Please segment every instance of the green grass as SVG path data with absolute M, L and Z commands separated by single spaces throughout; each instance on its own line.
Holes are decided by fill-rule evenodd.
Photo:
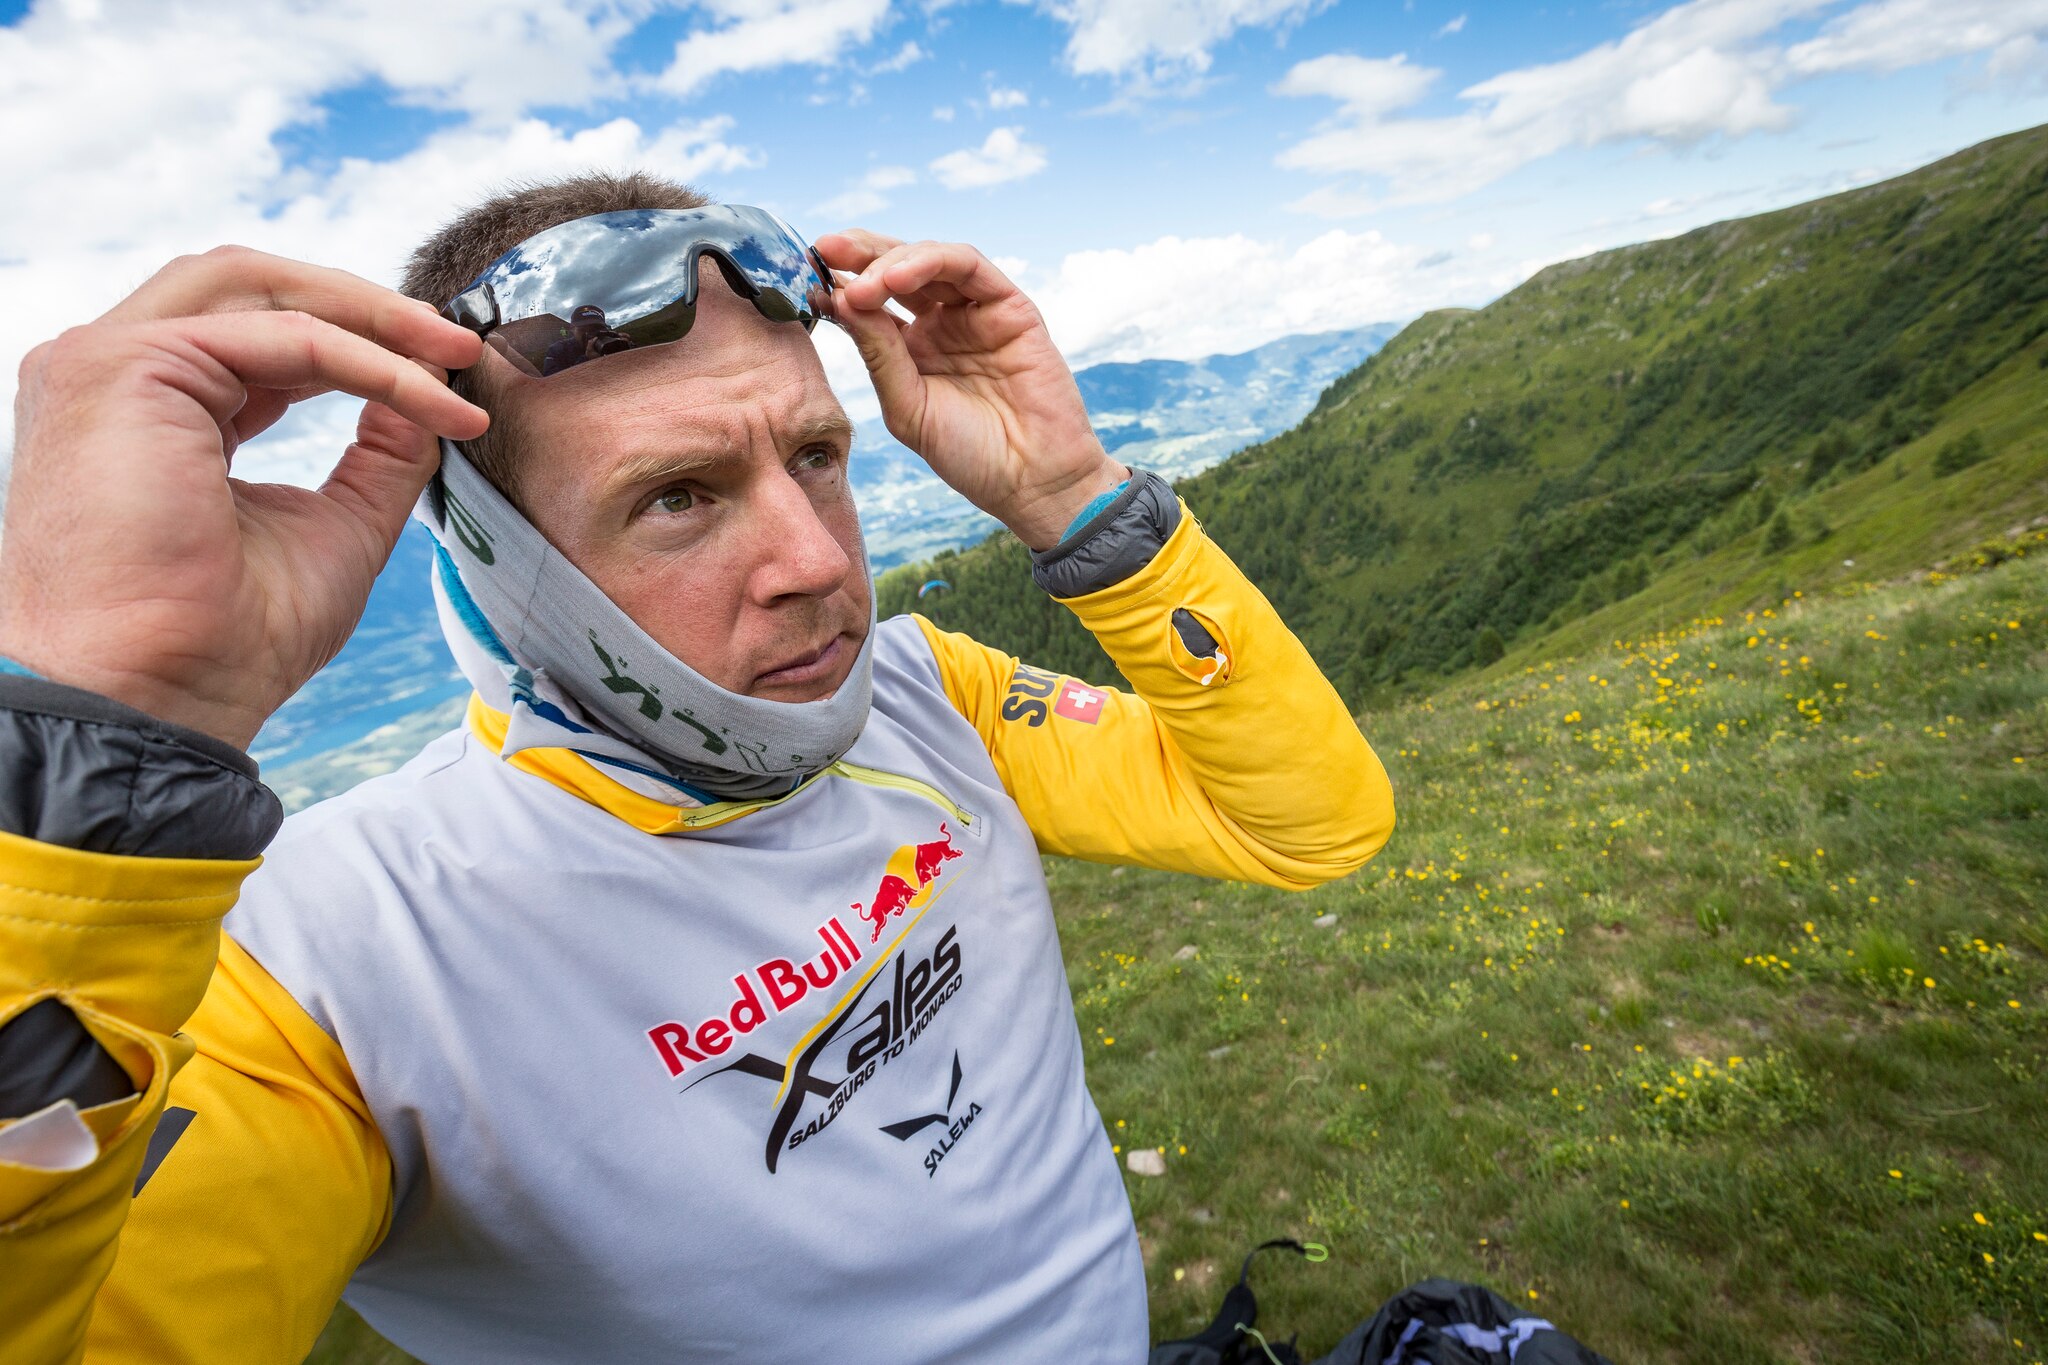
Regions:
M 1283 1232 L 1328 1242 L 1331 1262 L 1266 1270 L 1267 1320 L 1319 1351 L 1404 1282 L 1431 1272 L 1478 1280 L 1536 1308 L 1620 1361 L 2040 1360 L 2048 1329 L 2048 552 L 1983 573 L 1837 592 L 1499 675 L 1364 720 L 1396 780 L 1402 823 L 1379 863 L 1302 898 L 1142 871 L 1049 863 L 1095 1094 L 1118 1142 L 1166 1149 L 1166 1178 L 1127 1177 L 1148 1258 L 1156 1333 L 1184 1334 L 1206 1319 L 1242 1246 Z
M 1261 1265 L 1262 1322 L 1320 1352 L 1401 1285 L 1429 1273 L 1478 1280 L 1550 1317 L 1620 1362 L 2040 1361 L 2048 1351 L 2048 535 L 2035 534 L 2003 565 L 1789 596 L 1771 609 L 1614 643 L 1571 660 L 1522 664 L 1363 720 L 1395 779 L 1401 824 L 1382 858 L 1353 878 L 1302 896 L 1138 870 L 1047 860 L 1094 1093 L 1116 1144 L 1165 1149 L 1165 1177 L 1126 1176 L 1148 1267 L 1157 1337 L 1201 1327 L 1247 1246 L 1284 1233 L 1328 1243 L 1330 1262 Z M 399 1361 L 345 1313 L 311 1359 L 329 1365 Z

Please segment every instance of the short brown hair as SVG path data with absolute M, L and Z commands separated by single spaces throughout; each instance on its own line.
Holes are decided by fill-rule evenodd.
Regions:
M 406 295 L 439 306 L 455 296 L 491 263 L 520 242 L 551 227 L 592 214 L 637 209 L 688 209 L 710 204 L 711 199 L 688 185 L 639 172 L 616 174 L 594 172 L 558 180 L 517 185 L 465 211 L 439 229 L 415 250 L 405 271 L 401 288 Z M 494 411 L 492 427 L 481 437 L 459 446 L 484 476 L 517 505 L 515 437 Z M 457 393 L 489 409 L 491 404 L 483 365 L 455 375 L 450 384 Z

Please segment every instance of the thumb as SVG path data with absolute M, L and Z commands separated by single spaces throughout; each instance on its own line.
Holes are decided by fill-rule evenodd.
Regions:
M 358 422 L 357 435 L 319 491 L 321 495 L 350 515 L 374 540 L 380 559 L 394 546 L 407 518 L 440 461 L 437 437 L 382 403 L 366 402 Z
M 921 427 L 927 387 L 902 333 L 902 323 L 884 309 L 866 310 L 852 307 L 841 290 L 833 295 L 834 315 L 852 338 L 868 370 L 890 432 L 915 448 L 912 438 Z

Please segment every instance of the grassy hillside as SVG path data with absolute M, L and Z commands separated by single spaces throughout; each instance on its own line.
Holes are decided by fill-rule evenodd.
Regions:
M 2048 1338 L 2048 581 L 2048 533 L 2033 532 L 1993 566 L 1977 559 L 1887 585 L 1800 589 L 1751 614 L 1605 641 L 1580 657 L 1513 666 L 1364 718 L 1400 796 L 1401 828 L 1377 864 L 1305 897 L 1160 873 L 1047 860 L 1095 1098 L 1119 1146 L 1163 1149 L 1165 1177 L 1126 1176 L 1147 1258 L 1155 1333 L 1179 1335 L 1203 1323 L 1247 1244 L 1287 1232 L 1329 1243 L 1332 1261 L 1262 1270 L 1263 1321 L 1318 1351 L 1402 1283 L 1432 1271 L 1486 1282 L 1632 1363 L 2039 1361 Z M 382 1365 L 401 1360 L 344 1312 L 311 1359 L 321 1365 Z
M 1346 695 L 1359 703 L 1418 688 L 1564 629 L 1566 648 L 1600 636 L 1600 625 L 1572 631 L 1611 603 L 1655 591 L 1620 614 L 1676 621 L 1730 604 L 1765 600 L 1779 581 L 1814 581 L 1825 565 L 1853 579 L 1924 563 L 2048 511 L 2048 128 L 1999 139 L 1883 185 L 1553 267 L 1483 310 L 1431 313 L 1327 391 L 1304 424 L 1180 485 L 1192 508 L 1293 624 Z M 936 619 L 1055 669 L 1103 678 L 1111 667 L 1081 630 L 1030 586 L 1021 545 L 1005 536 L 883 579 L 883 613 L 909 609 L 917 583 L 941 575 L 955 586 L 919 605 Z
M 1127 1178 L 1148 1255 L 1156 1331 L 1189 1331 L 1207 1316 L 1243 1244 L 1285 1231 L 1329 1242 L 1331 1263 L 1270 1270 L 1270 1322 L 1325 1350 L 1365 1307 L 1425 1272 L 1479 1279 L 1581 1333 L 1619 1362 L 2039 1361 L 2048 1333 L 2048 535 L 2035 535 L 2035 557 L 1979 573 L 1789 599 L 1749 616 L 1610 643 L 1594 653 L 1469 684 L 1365 719 L 1400 793 L 1402 825 L 1378 866 L 1305 897 L 1075 863 L 1049 867 L 1096 1097 L 1121 1144 L 1165 1149 L 1167 1177 Z

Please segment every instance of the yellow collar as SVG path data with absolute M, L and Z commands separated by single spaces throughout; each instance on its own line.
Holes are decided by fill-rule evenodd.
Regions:
M 816 780 L 815 776 L 785 796 L 753 801 L 728 801 L 693 807 L 663 802 L 630 789 L 609 776 L 584 757 L 567 748 L 538 748 L 519 751 L 506 760 L 514 766 L 594 805 L 639 830 L 651 834 L 677 834 L 715 827 L 785 800 Z M 502 753 L 509 722 L 508 715 L 487 705 L 478 695 L 472 694 L 465 719 L 471 731 L 494 752 Z
M 538 748 L 519 751 L 506 762 L 594 805 L 642 832 L 660 835 L 689 833 L 713 828 L 788 800 L 828 774 L 870 786 L 913 793 L 940 806 L 967 828 L 976 818 L 944 793 L 920 779 L 837 761 L 781 797 L 750 801 L 728 801 L 693 807 L 664 802 L 634 791 L 603 773 L 596 765 L 568 748 Z M 466 717 L 469 728 L 492 752 L 501 754 L 510 719 L 472 694 Z

